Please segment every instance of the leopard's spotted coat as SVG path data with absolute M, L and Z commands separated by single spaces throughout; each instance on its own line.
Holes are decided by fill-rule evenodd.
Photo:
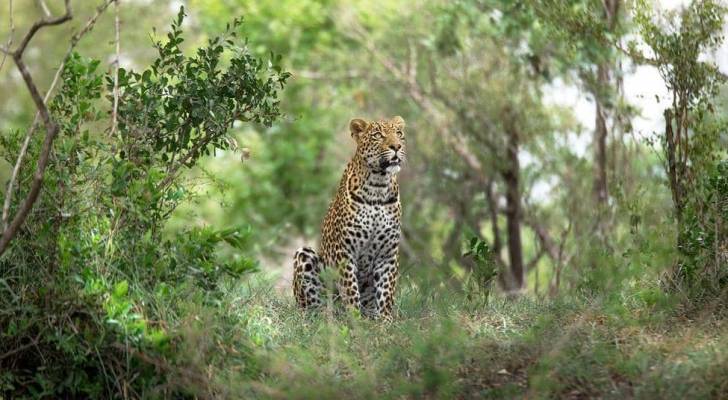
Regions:
M 338 268 L 337 296 L 347 305 L 360 310 L 365 315 L 376 318 L 391 319 L 398 274 L 398 250 L 401 233 L 401 210 L 397 174 L 406 156 L 403 118 L 397 116 L 391 119 L 369 122 L 359 119 L 351 120 L 350 131 L 357 144 L 356 152 L 347 166 L 334 199 L 331 203 L 322 225 L 322 236 L 318 253 L 307 247 L 299 249 L 294 256 L 293 292 L 298 304 L 305 308 L 321 305 L 323 300 L 321 271 L 329 266 Z

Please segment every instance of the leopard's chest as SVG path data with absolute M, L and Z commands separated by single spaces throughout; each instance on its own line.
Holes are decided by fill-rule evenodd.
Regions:
M 353 221 L 352 227 L 354 234 L 354 244 L 355 258 L 362 264 L 370 264 L 375 262 L 392 251 L 392 249 L 398 245 L 400 236 L 399 205 L 395 203 L 384 205 L 374 205 L 362 204 L 357 206 Z

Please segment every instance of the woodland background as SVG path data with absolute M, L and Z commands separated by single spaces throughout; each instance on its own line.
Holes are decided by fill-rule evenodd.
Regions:
M 453 398 L 728 398 L 728 157 L 725 25 L 726 4 L 718 1 L 664 2 L 609 0 L 530 1 L 154 0 L 3 0 L 0 9 L 0 166 L 3 209 L 0 243 L 0 398 Z M 396 322 L 384 324 L 341 312 L 334 304 L 307 314 L 295 308 L 289 285 L 294 248 L 316 243 L 322 218 L 354 145 L 346 129 L 351 118 L 379 119 L 396 115 L 407 120 L 408 161 L 399 175 L 404 215 Z

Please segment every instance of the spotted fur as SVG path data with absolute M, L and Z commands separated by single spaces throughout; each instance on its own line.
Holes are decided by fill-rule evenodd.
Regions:
M 347 166 L 334 199 L 330 205 L 322 225 L 322 236 L 318 253 L 307 247 L 299 249 L 294 256 L 293 292 L 298 303 L 302 308 L 314 307 L 322 304 L 323 288 L 319 272 L 328 267 L 335 267 L 339 271 L 335 295 L 346 305 L 359 310 L 365 315 L 375 318 L 391 319 L 398 274 L 398 250 L 401 233 L 401 210 L 397 174 L 406 157 L 403 119 L 398 116 L 391 119 L 369 122 L 359 119 L 351 120 L 350 131 L 357 144 L 356 152 Z

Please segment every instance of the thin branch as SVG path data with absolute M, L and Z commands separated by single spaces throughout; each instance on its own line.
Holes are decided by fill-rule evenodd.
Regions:
M 30 186 L 29 192 L 9 226 L 4 230 L 0 239 L 0 255 L 3 254 L 11 240 L 15 237 L 19 228 L 24 222 L 32 208 L 40 193 L 45 170 L 48 164 L 50 154 L 53 142 L 58 133 L 59 129 L 58 125 L 52 120 L 48 111 L 28 70 L 21 57 L 17 54 L 13 54 L 13 58 L 40 113 L 46 129 L 46 136 L 41 148 L 36 168 Z
M 58 25 L 64 23 L 72 18 L 72 12 L 70 4 L 70 0 L 64 0 L 65 8 L 65 14 L 59 17 L 53 18 L 44 18 L 34 23 L 21 41 L 19 46 L 13 53 L 13 57 L 21 57 L 27 46 L 30 41 L 39 30 L 44 27 Z
M 541 259 L 546 252 L 544 248 L 542 247 L 541 247 L 538 252 L 534 257 L 534 258 L 527 263 L 526 267 L 526 271 L 531 271 Z
M 636 52 L 631 49 L 624 49 L 618 41 L 612 44 L 615 48 L 628 57 L 638 63 L 643 64 L 649 65 L 657 67 L 661 64 L 658 60 L 650 58 L 638 52 Z
M 213 135 L 209 134 L 206 137 L 199 139 L 199 141 L 189 149 L 185 155 L 174 164 L 170 164 L 166 172 L 166 176 L 156 187 L 156 191 L 161 191 L 167 188 L 181 173 L 181 167 L 186 166 L 192 166 L 188 164 L 192 158 L 202 152 L 215 138 Z M 244 109 L 234 113 L 228 121 L 225 121 L 224 126 L 231 127 L 235 121 L 245 121 L 245 115 L 252 110 L 252 106 L 249 106 Z
M 558 251 L 558 247 L 549 233 L 547 228 L 540 224 L 539 219 L 528 215 L 523 222 L 533 230 L 539 242 L 542 249 L 546 251 L 547 255 L 553 260 L 557 260 L 559 257 Z
M 360 42 L 369 52 L 393 77 L 406 86 L 409 96 L 417 105 L 431 116 L 434 125 L 440 134 L 445 140 L 461 158 L 477 175 L 481 182 L 485 182 L 487 175 L 477 156 L 471 152 L 467 145 L 466 140 L 458 134 L 449 130 L 445 118 L 434 103 L 428 98 L 416 80 L 411 79 L 412 75 L 408 75 L 399 68 L 393 60 L 384 56 L 362 30 L 354 26 L 351 31 L 355 33 L 351 38 Z
M 339 81 L 340 80 L 350 80 L 359 78 L 363 75 L 360 71 L 356 70 L 351 70 L 345 71 L 338 75 L 333 75 L 327 72 L 318 71 L 314 70 L 296 70 L 292 71 L 294 76 L 299 78 L 313 80 Z
M 13 0 L 9 0 L 9 23 L 10 27 L 8 39 L 4 49 L 2 49 L 3 56 L 0 62 L 0 70 L 2 70 L 6 60 L 8 53 L 7 48 L 8 50 L 12 46 L 15 29 L 13 14 Z
M 409 45 L 409 58 L 407 68 L 408 72 L 407 75 L 410 82 L 416 82 L 417 76 L 417 47 L 410 42 Z
M 50 17 L 51 15 L 51 13 L 49 9 L 44 0 L 38 0 L 38 6 L 40 7 L 44 14 L 46 18 Z
M 8 184 L 2 212 L 2 221 L 3 231 L 7 230 L 8 225 L 9 211 L 15 187 L 15 183 L 23 160 L 26 154 L 29 143 L 33 133 L 35 131 L 38 121 L 38 116 L 37 112 L 33 123 L 27 133 L 21 147 Z
M 116 53 L 114 79 L 113 97 L 114 97 L 112 113 L 112 123 L 110 136 L 113 136 L 116 132 L 118 123 L 117 120 L 118 105 L 119 99 L 119 87 L 118 83 L 120 62 L 120 31 L 119 8 L 119 0 L 114 0 L 115 22 L 115 47 Z
M 207 147 L 211 143 L 214 138 L 213 136 L 209 136 L 199 141 L 175 164 L 170 168 L 166 176 L 157 186 L 157 190 L 161 191 L 171 184 L 179 175 L 181 166 L 186 166 L 193 156 Z
M 66 13 L 62 16 L 55 18 L 45 18 L 34 23 L 21 42 L 20 46 L 11 54 L 16 65 L 24 81 L 46 129 L 46 135 L 40 151 L 35 171 L 32 178 L 27 196 L 20 206 L 12 221 L 3 232 L 0 238 L 0 256 L 4 253 L 10 242 L 16 235 L 20 227 L 25 221 L 37 200 L 41 190 L 45 171 L 49 161 L 53 143 L 60 129 L 56 122 L 52 120 L 48 109 L 29 71 L 22 58 L 24 52 L 28 44 L 38 30 L 46 26 L 59 25 L 71 19 L 72 14 L 69 0 L 64 1 Z M 72 38 L 70 49 L 74 47 L 83 34 L 90 31 L 98 15 L 106 6 L 102 5 L 97 11 L 97 15 L 92 18 L 81 31 Z
M 23 351 L 38 344 L 40 337 L 40 332 L 31 342 L 24 345 L 19 346 L 1 355 L 0 356 L 0 360 L 2 360 L 13 355 Z
M 83 28 L 74 35 L 71 39 L 71 43 L 67 52 L 67 57 L 80 40 L 82 38 L 89 32 L 92 30 L 99 17 L 103 14 L 110 4 L 116 0 L 106 0 L 96 8 L 96 12 L 86 23 Z

